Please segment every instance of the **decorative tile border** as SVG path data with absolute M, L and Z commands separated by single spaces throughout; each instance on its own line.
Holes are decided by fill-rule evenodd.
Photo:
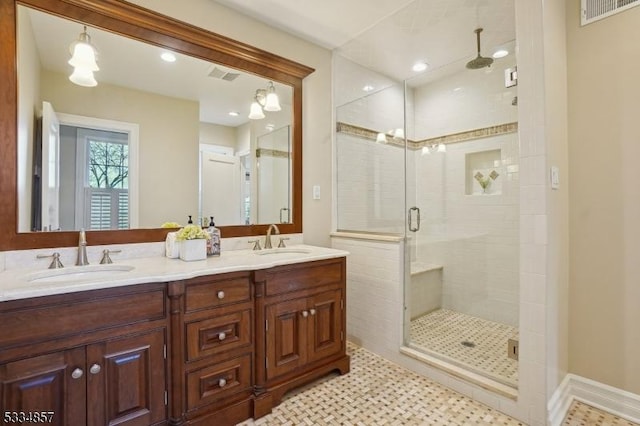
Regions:
M 443 144 L 457 143 L 517 132 L 518 126 L 518 122 L 513 122 L 487 127 L 431 138 L 416 141 L 407 139 L 408 149 L 417 150 L 425 146 L 429 146 Z M 337 132 L 364 139 L 375 142 L 379 132 L 369 129 L 345 123 L 338 122 L 336 128 Z M 404 147 L 404 141 L 401 139 L 395 139 L 392 135 L 386 134 L 387 140 L 387 144 L 393 146 Z
M 257 148 L 259 149 L 256 149 L 256 157 L 268 157 L 285 158 L 289 158 L 291 154 L 289 153 L 291 152 L 269 149 L 261 148 Z

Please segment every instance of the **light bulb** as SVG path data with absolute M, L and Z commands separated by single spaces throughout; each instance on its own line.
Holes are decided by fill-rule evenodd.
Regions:
M 437 152 L 444 153 L 446 152 L 446 147 L 443 143 L 439 143 L 437 147 Z
M 423 148 L 422 146 L 421 154 L 424 155 L 430 155 L 430 150 L 428 146 L 424 146 Z
M 376 142 L 381 143 L 386 143 L 386 135 L 383 133 L 378 133 L 376 138 Z

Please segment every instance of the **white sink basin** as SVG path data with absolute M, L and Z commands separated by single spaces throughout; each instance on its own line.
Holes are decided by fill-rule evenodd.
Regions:
M 27 281 L 35 283 L 56 282 L 72 282 L 86 280 L 91 280 L 109 278 L 132 271 L 134 266 L 119 264 L 101 264 L 97 265 L 92 265 L 69 267 L 36 272 L 26 276 Z
M 253 251 L 254 254 L 259 255 L 285 254 L 307 254 L 311 253 L 311 249 L 305 248 L 286 247 L 284 248 L 280 248 L 266 249 L 257 251 Z

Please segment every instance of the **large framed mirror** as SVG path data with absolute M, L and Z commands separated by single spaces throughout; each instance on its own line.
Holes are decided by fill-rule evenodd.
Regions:
M 0 103 L 0 180 L 1 250 L 70 246 L 77 244 L 77 229 L 88 229 L 90 245 L 162 241 L 168 231 L 159 227 L 168 221 L 186 225 L 189 215 L 194 223 L 206 223 L 212 215 L 225 237 L 262 235 L 270 223 L 278 223 L 282 233 L 302 232 L 301 178 L 302 172 L 302 79 L 314 70 L 305 66 L 123 1 L 71 0 L 0 0 L 0 30 L 3 41 L 0 52 L 0 76 L 3 82 Z M 70 44 L 88 36 L 97 53 L 98 70 L 91 75 L 72 75 Z M 278 105 L 271 104 L 275 93 Z M 168 54 L 169 63 L 160 59 Z

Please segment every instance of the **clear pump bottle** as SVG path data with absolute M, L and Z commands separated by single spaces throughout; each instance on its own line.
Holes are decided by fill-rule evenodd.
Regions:
M 219 256 L 221 252 L 220 245 L 220 230 L 215 227 L 214 218 L 215 217 L 211 216 L 209 226 L 206 231 L 210 234 L 210 238 L 207 242 L 207 256 Z

